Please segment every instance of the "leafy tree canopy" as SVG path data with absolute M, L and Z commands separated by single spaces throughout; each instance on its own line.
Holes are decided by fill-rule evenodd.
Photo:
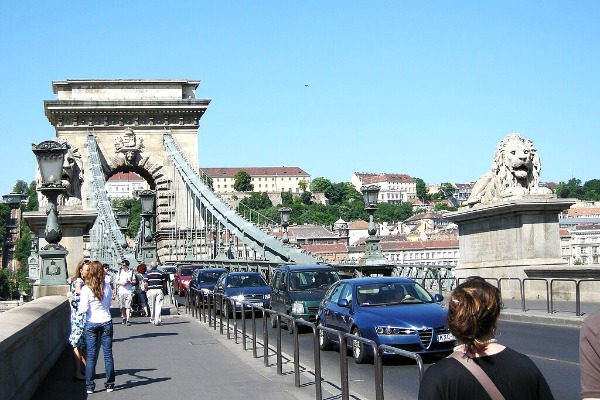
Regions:
M 235 174 L 234 179 L 234 189 L 239 192 L 248 192 L 254 189 L 253 185 L 251 182 L 251 176 L 245 171 L 240 171 Z

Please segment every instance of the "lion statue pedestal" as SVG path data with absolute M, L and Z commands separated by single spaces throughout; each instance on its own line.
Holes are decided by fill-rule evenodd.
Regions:
M 482 176 L 475 185 L 466 207 L 445 215 L 448 220 L 458 225 L 460 257 L 458 265 L 454 270 L 454 276 L 458 278 L 477 275 L 487 278 L 516 278 L 523 279 L 531 276 L 542 277 L 549 271 L 558 270 L 566 271 L 573 268 L 562 259 L 559 232 L 558 215 L 575 203 L 575 199 L 557 199 L 550 189 L 539 186 L 539 176 L 541 169 L 540 159 L 531 141 L 525 139 L 519 134 L 510 134 L 499 143 L 492 166 L 492 171 Z M 509 281 L 509 290 L 518 289 L 518 283 Z M 507 294 L 503 285 L 503 295 Z M 543 298 L 547 297 L 544 291 Z

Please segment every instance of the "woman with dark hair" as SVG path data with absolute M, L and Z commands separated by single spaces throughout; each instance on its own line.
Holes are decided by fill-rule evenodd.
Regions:
M 136 278 L 137 286 L 135 291 L 135 295 L 137 296 L 142 308 L 142 317 L 148 316 L 150 313 L 146 292 L 147 288 L 147 284 L 144 280 L 144 276 L 147 270 L 146 264 L 142 263 L 136 267 Z
M 426 371 L 420 385 L 419 400 L 442 399 L 446 400 L 461 399 L 554 399 L 545 379 L 535 364 L 526 356 L 502 345 L 496 339 L 498 319 L 502 305 L 499 290 L 480 277 L 470 277 L 453 291 L 449 301 L 447 321 L 450 329 L 459 343 L 452 355 L 431 365 Z
M 84 329 L 84 335 L 87 353 L 87 360 L 85 374 L 87 394 L 94 393 L 95 385 L 94 379 L 96 363 L 100 348 L 103 348 L 106 375 L 105 388 L 107 392 L 112 392 L 114 388 L 115 376 L 114 361 L 112 352 L 113 332 L 112 318 L 110 312 L 110 306 L 112 298 L 111 286 L 105 279 L 105 274 L 102 264 L 97 260 L 83 266 L 86 284 L 81 291 L 81 296 L 78 313 L 86 313 L 86 321 Z
M 81 290 L 85 284 L 84 280 L 85 278 L 83 270 L 84 265 L 90 262 L 88 260 L 81 260 L 78 264 L 70 282 L 70 291 L 68 295 L 71 308 L 71 331 L 69 337 L 69 342 L 73 348 L 73 368 L 74 370 L 73 379 L 78 380 L 83 380 L 86 378 L 82 373 L 82 368 L 85 368 L 86 361 L 85 352 L 85 343 L 83 335 L 83 331 L 85 322 L 85 314 L 81 314 L 77 312 L 79 306 Z

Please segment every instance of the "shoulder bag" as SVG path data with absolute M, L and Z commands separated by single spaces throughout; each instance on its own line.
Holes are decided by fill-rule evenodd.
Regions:
M 453 358 L 460 362 L 469 372 L 471 372 L 483 387 L 491 398 L 493 400 L 504 400 L 503 396 L 495 385 L 489 377 L 483 370 L 480 366 L 475 363 L 472 359 L 468 357 L 462 352 L 458 351 L 454 351 L 453 353 L 448 356 L 448 358 Z

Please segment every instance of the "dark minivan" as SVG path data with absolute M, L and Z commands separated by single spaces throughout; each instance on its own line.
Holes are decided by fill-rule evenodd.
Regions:
M 274 270 L 270 281 L 271 293 L 271 309 L 280 313 L 292 316 L 297 319 L 301 319 L 312 322 L 315 322 L 321 300 L 323 299 L 328 288 L 340 279 L 334 268 L 322 265 L 282 265 Z M 272 316 L 271 321 L 272 326 L 276 327 L 277 322 L 275 316 Z M 293 333 L 291 328 L 288 324 L 288 332 Z

